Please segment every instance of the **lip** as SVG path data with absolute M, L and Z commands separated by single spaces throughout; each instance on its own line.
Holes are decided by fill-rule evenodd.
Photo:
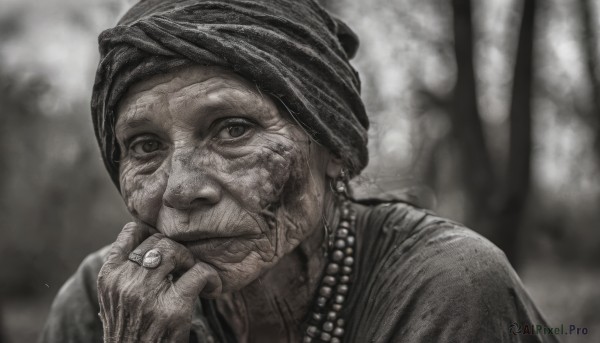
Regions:
M 205 248 L 209 247 L 212 248 L 216 248 L 228 245 L 235 241 L 244 240 L 255 239 L 259 237 L 259 235 L 243 235 L 224 237 L 213 237 L 184 241 L 180 243 L 189 248 L 197 247 L 201 247 Z
M 186 232 L 177 232 L 168 236 L 169 238 L 174 240 L 182 244 L 194 243 L 201 241 L 206 241 L 218 239 L 229 239 L 239 237 L 249 236 L 251 234 L 244 233 L 240 233 L 230 232 L 229 234 L 219 235 L 212 232 L 198 232 L 188 231 Z

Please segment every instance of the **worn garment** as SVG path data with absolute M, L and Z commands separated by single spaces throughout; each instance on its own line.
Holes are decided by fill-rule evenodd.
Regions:
M 355 269 L 343 315 L 347 323 L 343 342 L 557 342 L 555 336 L 527 335 L 512 335 L 509 328 L 512 323 L 545 325 L 545 321 L 525 291 L 521 282 L 502 252 L 487 240 L 465 227 L 404 203 L 387 203 L 375 205 L 354 204 L 358 210 Z M 96 278 L 107 252 L 107 247 L 89 256 L 57 295 L 40 341 L 46 343 L 73 342 L 101 342 L 102 330 L 96 291 Z M 211 300 L 198 300 L 189 342 L 234 342 L 233 334 L 219 317 Z
M 325 146 L 342 159 L 352 174 L 358 174 L 368 162 L 367 139 L 368 119 L 360 94 L 359 75 L 349 63 L 358 46 L 358 38 L 344 23 L 332 17 L 314 0 L 148 0 L 138 3 L 124 16 L 116 27 L 103 31 L 99 37 L 101 58 L 96 75 L 91 104 L 94 127 L 104 161 L 114 183 L 118 188 L 119 147 L 115 139 L 116 106 L 128 88 L 135 82 L 191 64 L 223 67 L 232 70 L 258 86 L 261 91 L 274 97 L 285 113 L 289 113 L 314 140 Z

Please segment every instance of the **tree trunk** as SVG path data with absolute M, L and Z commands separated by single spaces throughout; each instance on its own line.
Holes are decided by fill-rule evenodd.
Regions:
M 483 219 L 489 216 L 492 195 L 494 190 L 494 177 L 486 142 L 484 136 L 483 127 L 478 109 L 475 75 L 473 59 L 473 33 L 471 7 L 471 0 L 452 0 L 453 11 L 454 45 L 457 68 L 457 79 L 454 89 L 453 110 L 451 114 L 451 118 L 453 133 L 461 151 L 461 173 L 469 201 L 468 207 L 471 208 L 471 218 L 465 218 L 468 223 L 477 226 L 481 225 Z
M 590 118 L 590 122 L 595 126 L 596 132 L 595 149 L 598 160 L 600 163 L 600 82 L 597 75 L 598 71 L 597 54 L 598 45 L 596 40 L 597 35 L 595 33 L 593 20 L 595 11 L 593 4 L 591 0 L 583 0 L 576 2 L 579 10 L 582 24 L 582 34 L 581 41 L 584 48 L 584 53 L 585 65 L 589 79 L 592 99 L 592 112 Z
M 496 232 L 497 237 L 496 243 L 506 254 L 510 261 L 516 269 L 518 265 L 517 246 L 518 234 L 529 193 L 530 181 L 532 138 L 531 120 L 532 112 L 533 60 L 534 33 L 536 0 L 525 0 L 523 10 L 514 73 L 510 114 L 510 121 L 509 156 L 507 172 L 507 181 L 502 200 Z

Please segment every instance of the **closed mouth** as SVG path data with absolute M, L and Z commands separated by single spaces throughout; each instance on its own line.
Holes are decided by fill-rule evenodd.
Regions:
M 206 238 L 182 242 L 180 243 L 188 247 L 194 247 L 198 246 L 216 248 L 233 242 L 237 240 L 249 240 L 258 238 L 261 235 L 252 234 L 254 235 L 244 235 L 225 237 L 218 237 Z

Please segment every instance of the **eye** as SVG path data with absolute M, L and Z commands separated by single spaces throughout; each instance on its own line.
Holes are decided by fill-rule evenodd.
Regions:
M 236 138 L 241 136 L 246 132 L 247 128 L 246 126 L 238 125 L 235 125 L 227 127 L 227 131 L 231 137 Z
M 144 139 L 133 143 L 130 147 L 130 150 L 134 153 L 138 155 L 143 155 L 150 154 L 159 150 L 163 147 L 161 142 L 155 139 Z
M 252 124 L 246 120 L 239 118 L 235 118 L 237 119 L 228 120 L 223 123 L 220 130 L 217 135 L 218 139 L 229 140 L 239 138 L 247 134 L 250 130 Z

